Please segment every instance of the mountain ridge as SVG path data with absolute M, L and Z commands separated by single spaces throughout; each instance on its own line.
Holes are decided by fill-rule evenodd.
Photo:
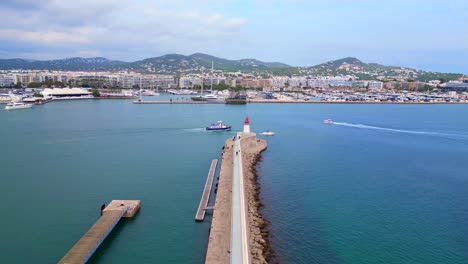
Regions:
M 284 63 L 278 62 L 265 62 L 252 58 L 247 58 L 235 60 L 226 59 L 203 53 L 195 53 L 190 55 L 173 54 L 151 57 L 132 62 L 128 62 L 117 60 L 112 60 L 102 57 L 92 57 L 88 58 L 78 57 L 73 57 L 64 59 L 48 60 L 32 60 L 16 58 L 8 59 L 0 59 L 0 70 L 11 70 L 15 69 L 32 70 L 52 70 L 75 71 L 115 71 L 130 70 L 139 72 L 150 73 L 168 74 L 189 73 L 205 71 L 211 69 L 211 63 L 213 62 L 215 70 L 236 72 L 270 74 L 273 75 L 320 75 L 325 76 L 348 75 L 353 74 L 357 76 L 361 79 L 377 79 L 379 75 L 390 76 L 397 76 L 403 70 L 409 72 L 406 77 L 413 78 L 413 75 L 418 76 L 425 76 L 419 80 L 437 79 L 441 74 L 446 79 L 454 79 L 459 78 L 462 74 L 452 73 L 442 73 L 416 70 L 407 67 L 387 66 L 376 63 L 366 63 L 354 57 L 347 57 L 329 61 L 309 67 L 294 67 Z

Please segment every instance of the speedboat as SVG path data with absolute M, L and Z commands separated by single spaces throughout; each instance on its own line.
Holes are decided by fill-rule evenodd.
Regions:
M 11 102 L 6 105 L 5 110 L 9 110 L 22 109 L 27 109 L 32 107 L 32 104 L 27 104 L 20 102 Z
M 261 135 L 268 136 L 273 136 L 275 133 L 271 131 L 267 130 L 263 132 L 262 131 Z
M 330 119 L 326 119 L 322 122 L 325 124 L 333 124 L 334 122 Z
M 207 127 L 206 128 L 207 131 L 227 131 L 231 130 L 231 126 L 229 125 L 224 124 L 222 121 L 216 121 L 218 122 L 214 123 Z

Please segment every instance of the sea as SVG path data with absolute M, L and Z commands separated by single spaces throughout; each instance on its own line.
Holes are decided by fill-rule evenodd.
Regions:
M 93 256 L 89 263 L 204 263 L 207 246 L 211 216 L 201 223 L 194 222 L 194 218 L 212 158 L 220 158 L 224 141 L 242 129 L 244 117 L 249 116 L 253 132 L 274 131 L 275 136 L 267 137 L 268 147 L 257 167 L 261 189 L 262 211 L 269 223 L 271 245 L 275 253 L 272 263 L 294 263 L 373 264 L 377 263 L 468 264 L 468 119 L 468 105 L 394 105 L 284 104 L 210 105 L 134 105 L 131 100 L 102 99 L 96 100 L 56 101 L 26 110 L 0 111 L 0 180 L 0 200 L 2 204 L 0 222 L 0 263 L 57 263 L 100 216 L 100 206 L 114 199 L 138 199 L 142 201 L 141 210 L 135 218 L 122 220 Z M 234 127 L 232 132 L 207 132 L 204 127 L 220 119 Z M 188 100 L 185 96 L 161 95 L 144 99 L 161 100 Z M 322 124 L 326 118 L 334 119 L 334 124 Z

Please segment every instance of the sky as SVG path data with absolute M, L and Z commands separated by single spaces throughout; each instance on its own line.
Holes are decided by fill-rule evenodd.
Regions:
M 188 55 L 199 52 L 229 59 L 253 58 L 271 62 L 281 62 L 296 66 L 309 66 L 344 57 L 355 57 L 365 62 L 374 62 L 386 65 L 403 66 L 434 71 L 468 73 L 468 1 L 464 0 L 400 0 L 386 1 L 364 0 L 133 0 L 0 0 L 0 58 L 55 59 L 74 57 L 104 57 L 115 60 L 132 61 L 174 53 Z

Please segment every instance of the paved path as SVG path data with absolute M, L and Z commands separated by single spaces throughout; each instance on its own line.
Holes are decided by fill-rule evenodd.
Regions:
M 235 264 L 248 264 L 250 259 L 248 241 L 246 214 L 247 216 L 244 189 L 241 152 L 240 143 L 242 139 L 242 133 L 238 133 L 235 140 L 233 150 L 233 165 L 232 200 L 231 229 L 231 256 L 230 263 Z

